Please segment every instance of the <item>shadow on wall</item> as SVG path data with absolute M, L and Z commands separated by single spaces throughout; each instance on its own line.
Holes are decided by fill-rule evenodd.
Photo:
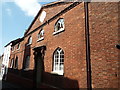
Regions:
M 27 87 L 25 88 L 29 87 L 27 88 L 32 88 L 33 84 L 33 80 L 32 82 L 33 76 L 30 76 L 34 73 L 30 70 L 28 71 L 24 71 L 22 68 L 21 70 L 9 68 L 8 70 L 7 79 L 5 80 L 3 80 L 2 85 L 3 88 L 9 88 L 7 87 L 12 88 L 20 88 Z M 7 86 L 6 84 L 7 82 Z
M 39 86 L 39 88 L 50 88 L 55 87 L 63 89 L 64 88 L 74 88 L 79 89 L 78 81 L 77 80 L 73 80 L 63 76 L 59 75 L 52 74 L 47 72 L 44 72 L 43 75 L 42 82 Z M 34 80 L 33 82 L 34 77 L 33 72 L 34 74 L 34 70 L 30 70 L 26 71 L 21 70 L 9 69 L 9 71 L 7 77 L 7 82 L 12 83 L 16 85 L 20 85 L 19 87 L 31 88 L 35 87 L 33 86 L 34 84 Z M 15 74 L 14 71 L 18 73 L 21 72 L 22 72 L 21 76 L 20 74 Z M 4 82 L 3 85 L 4 87 Z
M 45 50 L 44 46 L 38 47 L 34 49 L 34 64 L 35 62 L 34 70 L 30 70 L 29 68 L 30 58 L 27 58 L 27 56 L 30 56 L 31 50 L 31 49 L 30 45 L 26 44 L 25 47 L 25 49 L 23 59 L 23 68 L 19 70 L 18 68 L 14 69 L 15 68 L 8 68 L 8 72 L 6 82 L 8 82 L 12 84 L 14 85 L 12 86 L 17 86 L 27 88 L 52 88 L 53 90 L 53 86 L 55 89 L 55 87 L 60 89 L 67 88 L 74 88 L 79 89 L 78 81 L 77 80 L 73 80 L 63 76 L 54 74 L 47 72 L 44 71 L 44 50 Z M 4 82 L 2 86 L 5 86 L 5 84 Z
M 43 81 L 44 83 L 49 84 L 56 87 L 63 88 L 76 88 L 77 89 L 78 88 L 79 89 L 78 81 L 77 80 L 73 80 L 63 76 L 55 74 L 47 73 L 49 72 L 44 72 L 43 77 L 44 78 Z
M 31 45 L 27 42 L 25 45 L 25 47 L 23 59 L 23 69 L 25 69 L 29 68 L 30 57 L 29 57 L 31 54 Z

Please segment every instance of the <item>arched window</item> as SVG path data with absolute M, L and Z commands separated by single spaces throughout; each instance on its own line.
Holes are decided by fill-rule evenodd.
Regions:
M 11 49 L 12 53 L 14 50 L 14 46 L 12 46 Z
M 20 43 L 18 43 L 17 46 L 17 50 L 20 49 Z
M 32 44 L 32 38 L 31 35 L 28 39 L 28 45 Z
M 10 68 L 13 68 L 14 63 L 14 59 L 11 59 L 10 66 Z
M 18 57 L 16 57 L 14 65 L 14 68 L 17 69 L 18 67 Z
M 44 38 L 44 30 L 42 29 L 38 34 L 38 41 L 41 40 L 45 39 Z
M 55 23 L 55 29 L 53 34 L 55 34 L 59 32 L 64 31 L 65 27 L 64 24 L 64 20 L 65 19 L 61 18 Z
M 61 48 L 57 48 L 54 53 L 53 56 L 53 72 L 59 74 L 59 75 L 63 75 L 64 71 L 64 53 L 62 49 Z
M 24 70 L 29 70 L 30 58 L 30 56 L 27 56 L 25 60 L 24 66 Z

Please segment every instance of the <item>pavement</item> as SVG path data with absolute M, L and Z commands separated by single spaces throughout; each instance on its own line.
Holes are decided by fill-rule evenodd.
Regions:
M 21 88 L 21 87 L 11 83 L 4 81 L 2 81 L 2 90 L 6 89 L 7 88 L 11 89 L 10 88 L 12 89 L 15 88 Z
M 4 80 L 2 80 L 1 74 L 0 76 L 0 90 L 2 90 L 6 89 L 4 90 L 8 89 L 19 88 L 23 88 L 21 87 L 11 83 Z

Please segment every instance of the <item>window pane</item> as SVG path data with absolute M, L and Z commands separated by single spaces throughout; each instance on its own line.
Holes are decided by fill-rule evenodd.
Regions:
M 60 48 L 58 48 L 54 54 L 54 67 L 53 65 L 54 69 L 53 67 L 54 71 L 59 72 L 59 71 L 63 71 L 64 63 L 64 53 L 62 49 Z
M 63 28 L 64 30 L 64 19 L 59 19 L 59 20 L 55 25 L 55 31 L 58 31 Z
M 55 58 L 59 58 L 59 55 L 57 53 Z
M 55 69 L 56 71 L 56 67 L 55 65 Z
M 60 63 L 63 63 L 64 61 L 64 59 L 60 59 Z
M 60 65 L 59 70 L 61 70 L 61 66 Z
M 64 55 L 60 55 L 60 58 L 64 58 Z
M 25 70 L 27 68 L 29 68 L 30 58 L 28 55 L 26 58 L 25 66 Z
M 41 30 L 38 35 L 38 38 L 40 38 L 44 37 L 44 30 Z
M 59 62 L 58 61 L 58 59 L 55 59 L 55 63 Z
M 60 63 L 60 68 L 58 69 L 63 70 L 63 63 Z
M 30 36 L 28 40 L 28 44 L 32 44 L 32 37 Z

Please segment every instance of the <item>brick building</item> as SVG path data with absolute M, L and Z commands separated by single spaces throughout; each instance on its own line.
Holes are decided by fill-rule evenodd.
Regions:
M 86 59 L 86 48 L 85 27 L 86 29 L 85 22 L 85 7 L 83 2 L 74 2 L 76 3 L 68 2 L 52 2 L 54 3 L 47 4 L 42 7 L 24 35 L 17 43 L 12 46 L 9 68 L 9 73 L 7 79 L 12 82 L 20 84 L 26 87 L 33 87 L 36 85 L 40 88 L 40 84 L 58 88 L 87 88 L 87 77 L 86 64 L 87 66 Z M 120 18 L 118 16 L 120 12 L 118 8 L 120 4 L 117 2 L 112 3 L 108 2 L 100 3 L 88 3 L 89 22 L 90 42 L 90 50 L 91 66 L 91 70 L 92 88 L 119 88 L 119 64 L 118 60 L 120 59 L 120 49 L 116 47 L 120 42 L 120 33 L 118 30 L 119 25 L 118 22 Z M 19 78 L 19 82 L 15 79 Z

